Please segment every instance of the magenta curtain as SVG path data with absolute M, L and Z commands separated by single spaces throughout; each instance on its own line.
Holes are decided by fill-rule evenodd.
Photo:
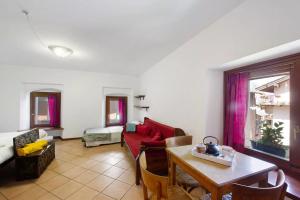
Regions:
M 224 137 L 224 144 L 232 147 L 238 151 L 243 152 L 244 150 L 245 134 L 244 132 L 246 121 L 248 105 L 249 83 L 249 73 L 232 73 L 227 76 L 227 80 L 225 88 L 225 114 Z
M 125 98 L 119 98 L 119 110 L 120 120 L 120 124 L 124 125 L 124 123 L 125 125 L 127 121 L 127 117 L 126 114 L 127 116 L 126 109 L 127 107 Z
M 60 118 L 59 116 L 58 107 L 57 103 L 58 104 L 56 95 L 49 95 L 48 98 L 49 115 L 50 117 L 50 126 L 53 127 L 58 127 L 59 125 Z

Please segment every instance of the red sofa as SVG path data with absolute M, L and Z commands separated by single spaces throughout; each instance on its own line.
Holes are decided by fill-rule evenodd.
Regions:
M 165 147 L 165 139 L 170 137 L 181 136 L 185 135 L 184 131 L 179 128 L 174 128 L 160 123 L 145 117 L 144 119 L 144 123 L 136 126 L 136 132 L 126 132 L 126 127 L 124 127 L 121 137 L 121 146 L 124 146 L 124 142 L 125 143 L 132 155 L 136 162 L 136 184 L 139 185 L 140 180 L 139 157 L 141 153 L 145 148 L 149 149 L 150 148 Z

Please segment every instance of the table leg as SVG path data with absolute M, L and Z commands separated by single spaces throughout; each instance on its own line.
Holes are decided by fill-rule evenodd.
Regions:
M 171 164 L 170 169 L 171 173 L 170 171 L 171 179 L 171 184 L 174 185 L 176 184 L 176 165 L 173 161 L 171 156 L 170 159 L 171 157 L 170 162 L 170 166 Z
M 222 193 L 218 190 L 211 192 L 211 200 L 222 200 Z
M 265 177 L 263 179 L 259 181 L 259 187 L 265 188 L 268 187 L 268 173 L 265 173 L 263 176 Z

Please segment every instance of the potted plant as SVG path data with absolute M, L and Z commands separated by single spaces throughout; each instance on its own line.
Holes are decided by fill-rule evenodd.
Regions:
M 285 157 L 286 153 L 285 149 L 283 145 L 282 140 L 284 138 L 282 134 L 283 126 L 281 126 L 285 123 L 281 122 L 277 122 L 275 123 L 274 124 L 274 128 L 270 125 L 266 123 L 263 124 L 261 129 L 262 133 L 261 135 L 261 139 L 254 141 L 256 140 L 251 140 L 252 149 L 253 148 L 262 151 L 272 154 L 282 157 Z

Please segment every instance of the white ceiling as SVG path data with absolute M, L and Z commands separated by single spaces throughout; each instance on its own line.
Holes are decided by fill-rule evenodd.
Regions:
M 0 0 L 0 65 L 18 65 L 22 66 L 56 68 L 83 70 L 133 75 L 137 75 L 145 71 L 216 20 L 224 15 L 240 4 L 243 0 L 115 0 Z M 60 58 L 55 56 L 46 48 L 41 45 L 30 29 L 25 17 L 21 12 L 18 4 L 30 12 L 30 17 L 35 28 L 46 45 L 60 45 L 68 47 L 74 50 L 74 54 L 67 58 Z

